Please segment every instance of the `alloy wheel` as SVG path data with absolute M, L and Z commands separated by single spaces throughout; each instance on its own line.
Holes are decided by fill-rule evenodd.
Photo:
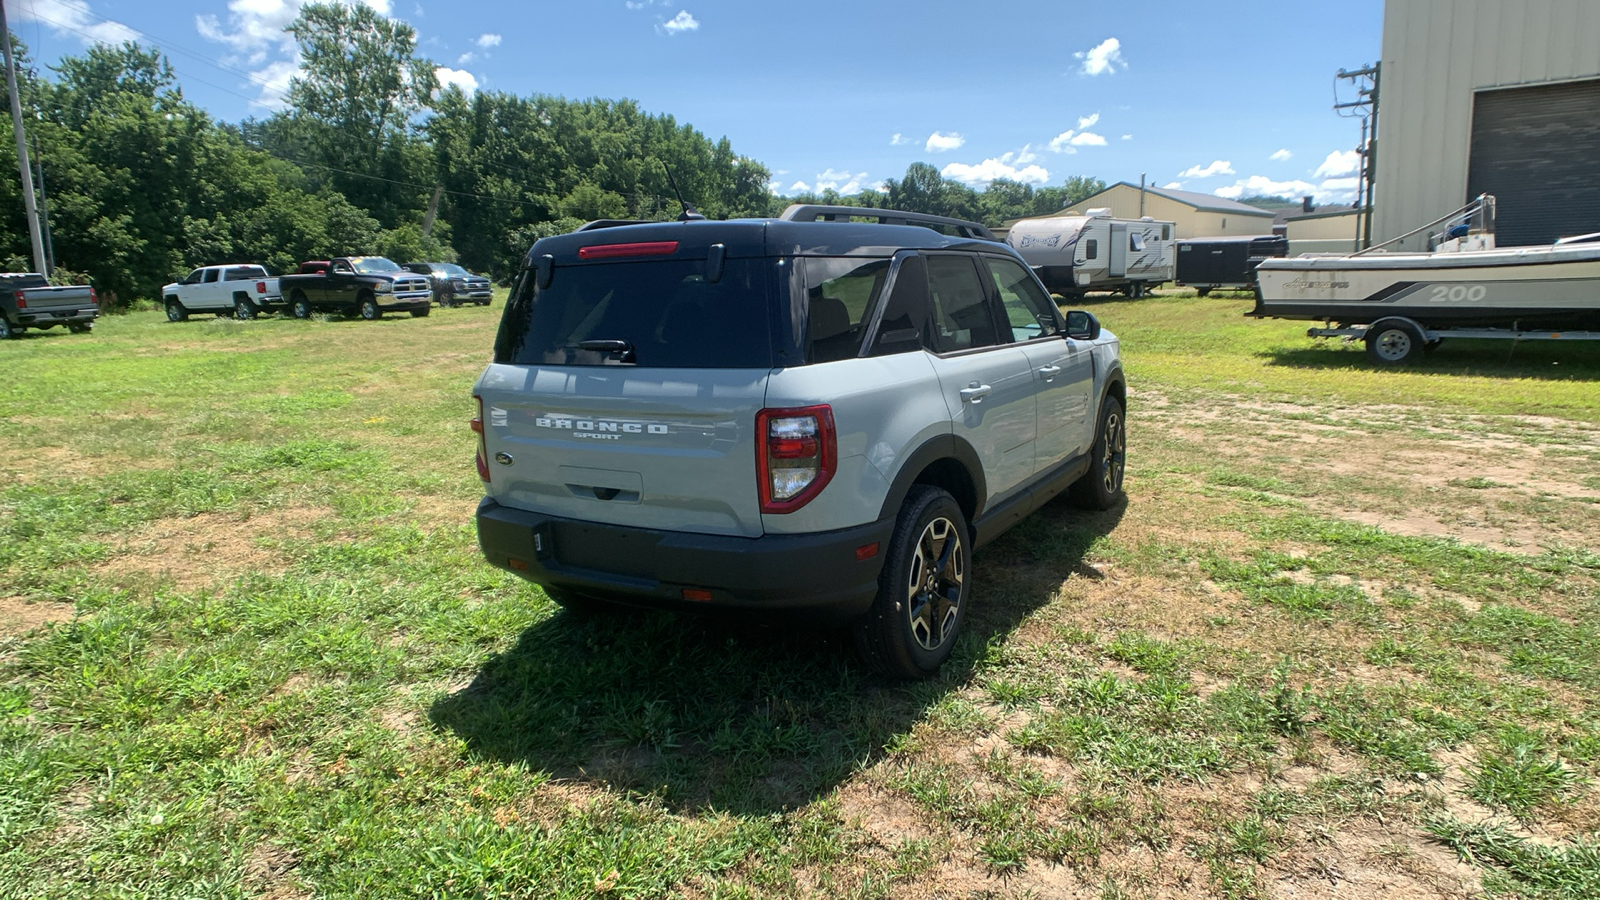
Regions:
M 935 650 L 944 644 L 955 631 L 965 579 L 966 556 L 959 527 L 948 518 L 938 517 L 929 522 L 918 539 L 910 561 L 907 613 L 910 630 L 917 643 L 926 650 Z

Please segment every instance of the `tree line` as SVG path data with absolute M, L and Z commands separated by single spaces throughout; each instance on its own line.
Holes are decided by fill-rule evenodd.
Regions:
M 400 260 L 457 261 L 501 281 L 511 278 L 532 241 L 597 218 L 668 219 L 679 211 L 666 169 L 687 198 L 710 218 L 774 215 L 791 201 L 891 207 L 1002 224 L 1007 219 L 1053 212 L 1104 187 L 1099 180 L 1072 178 L 1064 186 L 1039 188 L 1001 179 L 980 190 L 944 178 L 926 162 L 911 165 L 903 178 L 845 197 L 831 191 L 789 199 L 772 194 L 768 168 L 666 114 L 647 113 L 631 100 L 583 99 L 439 88 L 432 62 L 418 55 L 415 29 L 361 5 L 310 3 L 289 27 L 303 59 L 281 112 L 236 123 L 219 122 L 185 98 L 170 63 L 161 53 L 135 44 L 97 45 L 50 66 L 51 78 L 34 70 L 25 45 L 12 35 L 27 132 L 41 166 L 56 265 L 63 279 L 88 277 L 111 303 L 155 297 L 161 285 L 202 264 L 253 261 L 285 273 L 305 259 L 374 253 Z M 13 272 L 33 269 L 14 150 L 8 150 L 10 177 L 0 178 L 0 263 Z

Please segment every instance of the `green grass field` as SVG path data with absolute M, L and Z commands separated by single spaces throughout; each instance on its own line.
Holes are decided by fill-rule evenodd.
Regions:
M 1358 349 L 1311 342 L 1301 324 L 1245 320 L 1241 299 L 1180 295 L 1091 305 L 1121 340 L 1130 380 L 1129 504 L 1100 515 L 1054 503 L 978 554 L 969 631 L 939 681 L 904 685 L 863 674 L 837 637 L 641 613 L 580 620 L 477 558 L 470 386 L 486 360 L 501 307 L 436 310 L 428 319 L 165 322 L 158 312 L 104 318 L 91 336 L 30 333 L 0 351 L 0 898 L 169 897 L 1274 897 L 1600 897 L 1600 345 L 1448 343 L 1413 371 L 1375 371 Z

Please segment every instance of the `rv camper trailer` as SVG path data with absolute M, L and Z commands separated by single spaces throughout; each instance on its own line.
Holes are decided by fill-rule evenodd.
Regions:
M 1012 225 L 1006 240 L 1039 275 L 1046 288 L 1065 297 L 1081 296 L 1090 291 L 1111 291 L 1137 298 L 1156 285 L 1174 278 L 1174 223 L 1149 218 L 1123 219 L 1111 217 L 1109 209 L 1096 208 L 1083 215 L 1053 216 L 1020 220 Z

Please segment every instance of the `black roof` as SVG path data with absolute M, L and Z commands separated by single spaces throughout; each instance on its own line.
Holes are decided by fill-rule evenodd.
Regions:
M 704 258 L 711 244 L 723 244 L 728 258 L 783 256 L 889 256 L 902 249 L 968 249 L 1015 255 L 1009 247 L 995 241 L 945 235 L 923 226 L 846 222 L 805 222 L 776 219 L 738 219 L 722 221 L 700 220 L 614 225 L 539 239 L 529 251 L 529 259 L 548 254 L 561 264 L 576 263 L 579 248 L 596 245 L 677 241 L 677 251 L 659 258 Z

